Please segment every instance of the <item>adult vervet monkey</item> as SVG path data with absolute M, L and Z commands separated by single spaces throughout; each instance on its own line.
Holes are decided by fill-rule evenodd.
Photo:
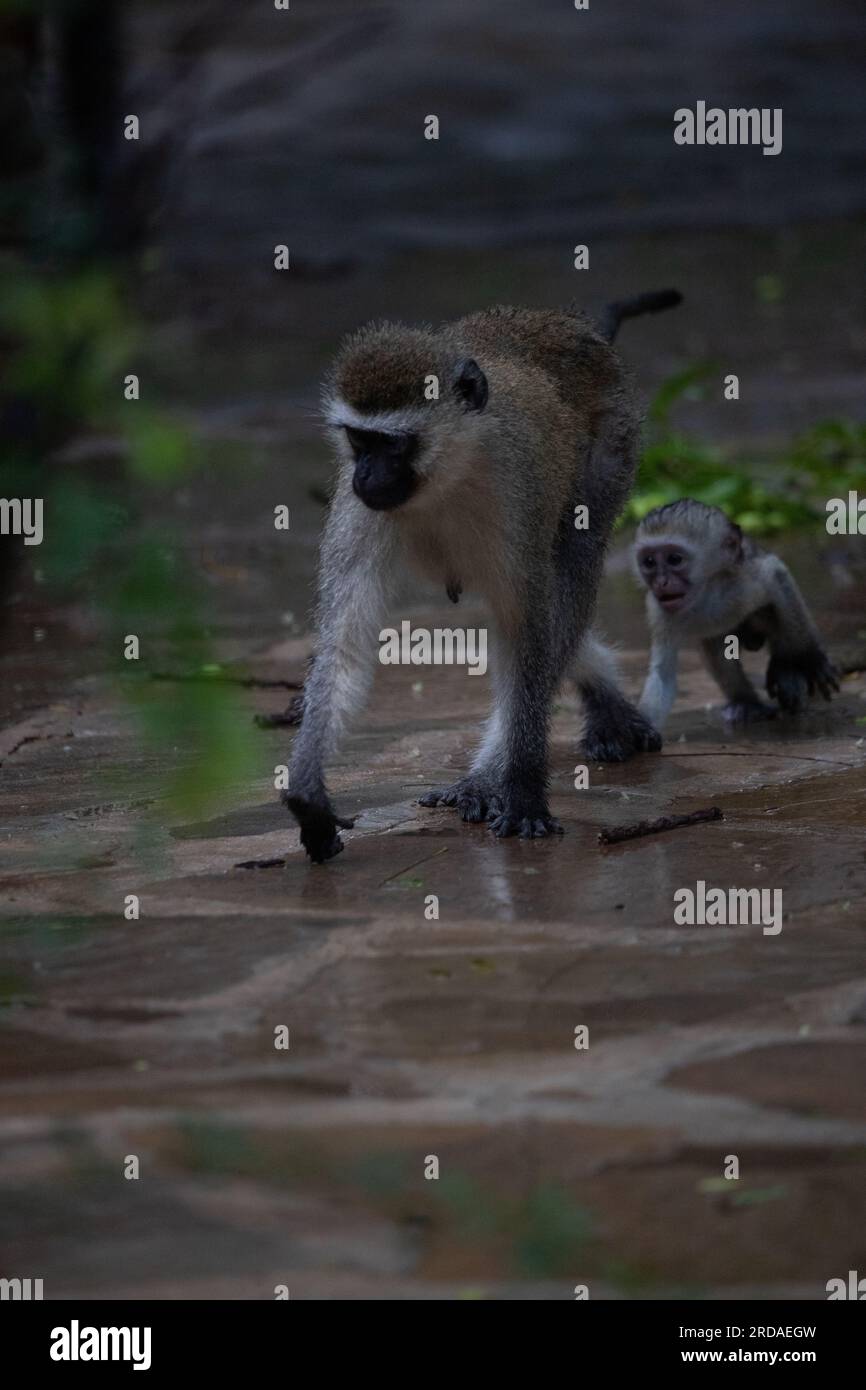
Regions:
M 656 730 L 617 688 L 610 656 L 590 630 L 605 549 L 635 475 L 640 417 L 629 378 L 610 342 L 621 319 L 675 305 L 681 296 L 667 291 L 610 306 L 604 331 L 580 313 L 496 307 L 435 330 L 385 323 L 368 325 L 344 343 L 324 388 L 324 416 L 339 458 L 338 479 L 321 552 L 318 646 L 304 696 L 304 718 L 292 753 L 286 802 L 300 823 L 302 844 L 313 861 L 322 863 L 343 848 L 338 831 L 352 823 L 337 816 L 326 791 L 323 768 L 348 717 L 362 705 L 375 667 L 379 632 L 397 581 L 407 566 L 438 582 L 455 602 L 462 590 L 478 590 L 489 606 L 494 638 L 494 708 L 467 777 L 422 798 L 423 805 L 454 805 L 465 821 L 488 820 L 495 836 L 541 837 L 561 830 L 549 813 L 546 790 L 548 731 L 552 698 L 564 674 L 572 673 L 586 706 L 585 757 L 616 761 L 662 744 Z

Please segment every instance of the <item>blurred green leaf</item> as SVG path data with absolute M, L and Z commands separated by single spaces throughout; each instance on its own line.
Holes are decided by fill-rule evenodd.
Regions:
M 673 428 L 671 418 L 675 405 L 705 385 L 712 364 L 700 364 L 675 374 L 661 385 L 649 410 L 649 436 L 640 462 L 636 490 L 626 508 L 623 521 L 637 523 L 653 508 L 686 496 L 721 508 L 749 534 L 770 534 L 822 518 L 826 497 L 866 484 L 866 425 L 842 420 L 825 420 L 794 440 L 779 458 L 760 461 L 750 460 L 747 468 L 726 456 L 723 450 L 694 439 Z
M 772 274 L 768 274 L 755 278 L 755 291 L 756 297 L 760 303 L 773 304 L 780 302 L 784 298 L 785 292 L 784 283 L 778 275 Z
M 760 1205 L 778 1200 L 788 1195 L 789 1189 L 784 1185 L 778 1185 L 773 1187 L 738 1191 L 732 1195 L 731 1202 L 735 1207 Z
M 38 565 L 47 583 L 86 593 L 94 607 L 108 659 L 139 718 L 144 744 L 147 790 L 164 814 L 205 814 L 261 769 L 250 718 L 237 689 L 217 682 L 174 684 L 151 681 L 153 670 L 219 670 L 206 621 L 207 601 L 204 583 L 192 565 L 185 540 L 162 521 L 146 526 L 135 513 L 145 483 L 150 497 L 188 477 L 201 462 L 186 430 L 161 412 L 157 403 L 125 400 L 124 377 L 134 365 L 139 334 L 114 275 L 103 266 L 42 274 L 11 260 L 0 264 L 0 341 L 4 349 L 3 405 L 15 426 L 0 463 L 0 476 L 6 493 L 44 497 L 45 534 Z M 86 454 L 64 453 L 65 445 L 95 431 L 108 431 L 117 444 L 110 467 L 89 468 Z M 123 661 L 123 639 L 130 633 L 140 638 L 140 662 Z
M 129 469 L 131 476 L 152 484 L 162 484 L 178 481 L 190 473 L 195 464 L 195 453 L 190 438 L 185 430 L 162 419 L 141 407 L 140 403 L 129 403 L 128 407 L 131 417 L 125 429 L 130 446 Z

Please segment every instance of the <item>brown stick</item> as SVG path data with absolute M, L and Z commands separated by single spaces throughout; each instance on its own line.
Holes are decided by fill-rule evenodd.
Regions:
M 602 830 L 597 837 L 600 845 L 611 845 L 673 829 L 723 819 L 723 812 L 718 806 L 686 814 L 659 818 L 653 821 L 644 821 L 633 824 Z
M 252 870 L 266 869 L 285 866 L 286 862 L 284 857 L 275 856 L 275 857 L 264 858 L 238 862 L 233 867 L 237 869 Z

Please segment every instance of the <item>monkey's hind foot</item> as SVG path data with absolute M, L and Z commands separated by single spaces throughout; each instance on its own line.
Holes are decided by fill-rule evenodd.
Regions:
M 723 717 L 726 723 L 731 726 L 741 727 L 777 718 L 778 711 L 775 707 L 758 700 L 731 702 L 722 709 Z
M 583 754 L 589 761 L 603 763 L 624 761 L 640 752 L 658 752 L 662 746 L 662 736 L 648 720 L 633 706 L 625 705 L 593 713 L 587 723 L 581 747 Z
M 553 835 L 563 835 L 563 829 L 560 823 L 551 816 L 543 797 L 524 797 L 520 796 L 512 798 L 506 796 L 501 813 L 490 818 L 490 830 L 498 838 L 517 836 L 522 839 L 543 838 Z
M 838 672 L 822 649 L 815 647 L 801 652 L 772 656 L 766 672 L 766 689 L 771 698 L 776 699 L 784 712 L 790 714 L 799 712 L 807 696 L 821 695 L 828 702 L 839 689 Z
M 283 800 L 299 822 L 301 843 L 312 863 L 323 863 L 339 854 L 344 848 L 338 829 L 353 829 L 354 820 L 337 817 L 328 801 L 316 802 L 300 796 L 284 795 Z
M 473 823 L 484 821 L 501 810 L 500 798 L 482 782 L 472 777 L 465 777 L 449 787 L 432 789 L 419 799 L 419 804 L 426 807 L 446 806 L 455 808 L 463 821 Z

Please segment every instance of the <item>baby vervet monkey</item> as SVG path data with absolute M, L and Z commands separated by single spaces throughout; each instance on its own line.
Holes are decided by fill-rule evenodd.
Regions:
M 777 709 L 763 703 L 744 671 L 738 655 L 725 655 L 735 647 L 728 639 L 733 636 L 749 652 L 768 644 L 770 655 L 766 676 L 766 690 L 785 713 L 797 713 L 807 696 L 818 693 L 828 700 L 839 688 L 837 674 L 828 658 L 797 585 L 783 562 L 748 538 L 720 509 L 687 498 L 652 510 L 637 529 L 633 552 L 634 572 L 647 589 L 646 606 L 652 638 L 650 668 L 639 704 L 642 713 L 661 730 L 675 700 L 679 647 L 689 642 L 699 642 L 706 665 L 727 698 L 726 718 L 735 724 L 773 716 Z
M 338 478 L 321 551 L 317 648 L 305 690 L 303 721 L 293 749 L 285 801 L 300 824 L 302 844 L 313 862 L 323 862 L 343 849 L 338 831 L 352 823 L 337 816 L 326 791 L 323 768 L 348 717 L 359 709 L 372 681 L 382 621 L 400 576 L 410 567 L 431 579 L 456 603 L 462 592 L 476 590 L 487 602 L 492 630 L 494 708 L 468 774 L 452 786 L 429 792 L 421 804 L 454 806 L 465 822 L 487 820 L 494 835 L 533 838 L 560 832 L 546 802 L 548 729 L 553 695 L 567 671 L 574 677 L 586 708 L 585 757 L 606 762 L 660 747 L 659 735 L 616 686 L 610 655 L 590 630 L 606 545 L 634 477 L 640 417 L 628 375 L 610 343 L 621 319 L 671 306 L 681 298 L 671 290 L 611 305 L 603 330 L 580 313 L 496 307 L 434 330 L 389 323 L 370 325 L 345 341 L 324 389 L 324 415 L 338 458 Z

